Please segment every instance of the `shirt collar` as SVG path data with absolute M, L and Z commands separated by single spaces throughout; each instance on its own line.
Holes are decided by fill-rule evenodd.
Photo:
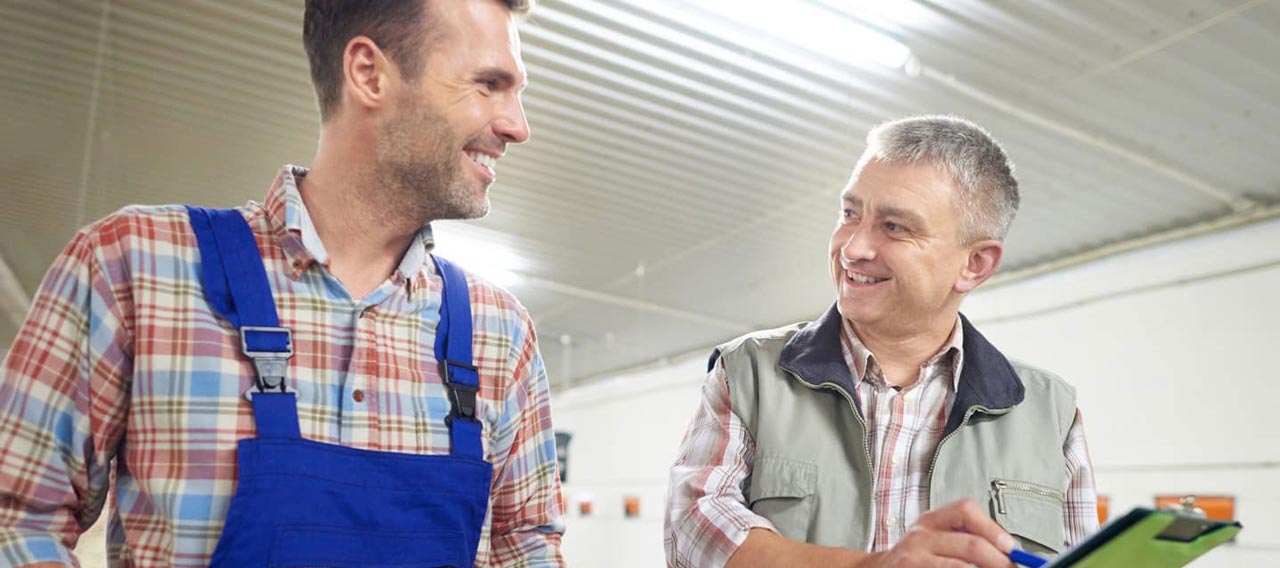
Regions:
M 879 374 L 879 368 L 874 355 L 859 339 L 848 321 L 841 318 L 841 343 L 846 362 L 849 364 L 855 389 L 864 380 L 884 380 Z M 964 334 L 960 319 L 958 315 L 949 338 L 938 351 L 926 361 L 925 366 L 949 363 L 952 371 L 952 388 L 958 391 L 963 362 L 964 346 L 963 347 Z
M 272 184 L 264 202 L 264 207 L 270 219 L 274 231 L 282 244 L 292 266 L 291 277 L 296 280 L 314 263 L 328 267 L 329 255 L 316 230 L 302 198 L 299 182 L 308 172 L 307 168 L 291 164 L 282 167 Z M 432 229 L 429 224 L 421 228 L 402 258 L 394 278 L 412 287 L 426 281 L 422 273 L 434 244 Z
M 959 317 L 963 333 L 964 360 L 953 408 L 962 410 L 951 413 L 944 431 L 944 436 L 954 432 L 971 412 L 999 413 L 1020 404 L 1025 399 L 1025 388 L 1009 360 L 976 329 L 961 313 Z M 842 392 L 851 398 L 856 397 L 850 365 L 842 354 L 841 327 L 843 319 L 839 313 L 835 302 L 815 321 L 800 325 L 798 330 L 791 332 L 778 358 L 778 366 L 810 387 L 830 387 Z M 720 354 L 716 350 L 710 363 Z

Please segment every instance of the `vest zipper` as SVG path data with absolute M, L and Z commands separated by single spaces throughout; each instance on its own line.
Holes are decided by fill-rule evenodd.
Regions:
M 871 521 L 871 510 L 874 506 L 875 494 L 874 480 L 875 472 L 871 470 L 873 466 L 866 423 L 859 412 L 853 399 L 846 391 L 834 383 L 826 382 L 816 386 L 812 386 L 804 380 L 797 380 L 799 384 L 811 390 L 833 390 L 837 392 L 846 400 L 853 415 L 863 429 L 863 447 L 869 474 L 869 489 L 867 494 L 871 502 L 867 512 L 867 532 L 865 544 L 865 551 L 870 552 L 873 545 L 876 524 Z
M 1011 409 L 1003 409 L 996 411 L 983 406 L 974 405 L 970 407 L 966 410 L 961 422 L 956 429 L 942 438 L 935 449 L 926 477 L 929 481 L 929 490 L 930 508 L 933 508 L 934 489 L 934 480 L 933 476 L 943 445 L 950 439 L 960 432 L 967 424 L 973 414 L 979 410 L 987 414 L 996 415 L 1000 415 L 1008 413 Z
M 992 480 L 992 487 L 994 491 L 998 512 L 1002 514 L 1007 514 L 1004 497 L 1005 492 L 1024 493 L 1038 496 L 1062 504 L 1065 500 L 1064 495 L 1059 491 L 1032 483 L 1000 479 Z

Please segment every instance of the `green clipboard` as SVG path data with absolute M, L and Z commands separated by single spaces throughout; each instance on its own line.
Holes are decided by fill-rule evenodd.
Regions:
M 1176 568 L 1184 566 L 1210 550 L 1234 538 L 1243 528 L 1238 522 L 1216 521 L 1172 511 L 1137 508 L 1108 524 L 1099 532 L 1065 552 L 1045 568 L 1105 568 L 1141 566 L 1145 568 Z

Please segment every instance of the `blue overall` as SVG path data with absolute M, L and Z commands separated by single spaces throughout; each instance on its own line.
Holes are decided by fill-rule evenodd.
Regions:
M 285 372 L 292 349 L 291 330 L 280 325 L 264 267 L 253 233 L 239 211 L 187 207 L 201 254 L 201 280 L 213 310 L 240 331 L 242 352 L 253 361 L 257 377 L 250 396 L 258 434 L 238 442 L 238 485 L 210 566 L 234 568 L 268 567 L 472 567 L 488 503 L 493 466 L 483 460 L 480 424 L 476 417 L 477 372 L 472 364 L 472 323 L 466 276 L 446 261 L 432 256 L 445 284 L 434 350 L 453 407 L 447 421 L 451 444 L 449 455 L 418 455 L 364 450 L 306 440 L 299 433 L 296 394 L 286 387 Z

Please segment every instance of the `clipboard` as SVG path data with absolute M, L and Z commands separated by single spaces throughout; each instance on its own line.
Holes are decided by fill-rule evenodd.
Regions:
M 1202 517 L 1161 509 L 1135 508 L 1125 515 L 1109 523 L 1100 531 L 1062 554 L 1044 568 L 1103 568 L 1141 566 L 1148 568 L 1178 568 L 1184 566 L 1212 549 L 1233 539 L 1243 528 L 1238 522 L 1208 520 Z

